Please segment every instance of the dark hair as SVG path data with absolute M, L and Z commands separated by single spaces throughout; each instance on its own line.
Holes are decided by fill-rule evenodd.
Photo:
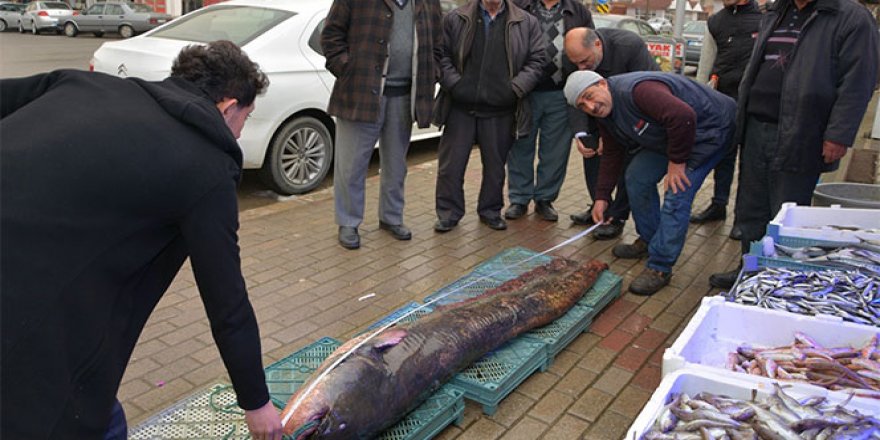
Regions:
M 237 98 L 239 106 L 248 106 L 253 103 L 257 95 L 262 94 L 269 85 L 269 80 L 256 63 L 252 62 L 244 52 L 235 44 L 226 40 L 212 41 L 206 45 L 191 45 L 182 49 L 172 65 L 171 76 L 184 79 L 193 83 L 204 92 L 216 103 L 221 101 L 225 98 Z
M 595 43 L 598 39 L 598 33 L 594 30 L 590 28 L 585 28 L 586 32 L 585 31 L 584 37 L 582 41 L 583 48 L 591 48 Z

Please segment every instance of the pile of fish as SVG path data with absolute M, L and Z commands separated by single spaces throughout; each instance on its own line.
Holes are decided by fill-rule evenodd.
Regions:
M 880 275 L 868 275 L 860 272 L 835 270 L 819 271 L 803 271 L 778 268 L 767 268 L 743 279 L 729 292 L 725 295 L 729 301 L 807 315 L 825 314 L 840 317 L 847 321 L 876 326 L 880 326 Z
M 846 402 L 834 404 L 819 396 L 798 400 L 785 393 L 778 384 L 774 384 L 774 393 L 762 399 L 742 400 L 702 392 L 692 398 L 685 394 L 677 394 L 670 403 L 664 407 L 650 431 L 643 436 L 643 440 L 766 439 L 779 440 L 812 439 L 871 439 L 880 438 L 880 420 L 844 407 Z
M 769 348 L 758 348 L 745 345 L 738 347 L 736 352 L 729 354 L 726 367 L 730 370 L 777 379 L 811 383 L 834 391 L 846 391 L 858 396 L 880 399 L 880 350 L 878 350 L 878 338 L 876 334 L 864 347 L 856 348 L 850 346 L 838 347 L 823 347 L 806 334 L 798 332 L 795 336 L 795 341 L 789 346 Z
M 777 243 L 769 244 L 764 242 L 764 255 L 770 257 L 786 257 L 806 263 L 845 270 L 857 270 L 869 274 L 880 275 L 880 246 L 865 242 L 855 244 L 843 245 L 818 245 L 806 247 L 789 247 Z
M 377 333 L 366 333 L 347 342 L 329 356 L 291 398 L 282 413 L 285 434 L 292 435 L 294 439 L 371 439 L 395 423 L 416 407 L 456 373 L 507 341 L 529 330 L 546 325 L 564 315 L 589 289 L 607 265 L 595 260 L 581 264 L 567 259 L 557 258 L 473 299 L 441 308 L 413 322 L 390 327 Z

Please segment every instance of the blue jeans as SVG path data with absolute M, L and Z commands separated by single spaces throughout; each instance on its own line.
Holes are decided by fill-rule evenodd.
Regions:
M 126 440 L 127 436 L 127 424 L 123 408 L 117 399 L 111 412 L 111 418 L 110 423 L 103 439 L 104 440 Z
M 661 208 L 657 185 L 667 173 L 668 159 L 665 155 L 653 151 L 643 150 L 634 156 L 626 172 L 626 184 L 632 214 L 639 236 L 649 244 L 647 267 L 660 272 L 669 273 L 679 257 L 686 238 L 692 203 L 696 193 L 709 173 L 722 158 L 727 151 L 719 150 L 705 163 L 695 169 L 686 169 L 686 175 L 691 184 L 686 190 L 676 193 L 666 191 Z
M 507 164 L 508 172 L 508 190 L 510 203 L 527 204 L 531 201 L 556 201 L 565 177 L 569 155 L 571 150 L 572 134 L 568 117 L 568 108 L 563 92 L 559 91 L 537 91 L 530 93 L 529 97 L 532 113 L 532 129 L 529 135 L 516 141 L 510 151 Z M 536 140 L 538 141 L 537 150 L 539 160 L 536 171 L 534 164 L 536 149 Z

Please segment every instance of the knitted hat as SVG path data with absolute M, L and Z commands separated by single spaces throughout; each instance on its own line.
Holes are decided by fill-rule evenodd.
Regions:
M 577 105 L 577 99 L 584 90 L 603 79 L 603 77 L 594 71 L 584 70 L 574 72 L 568 76 L 564 88 L 564 94 L 569 105 L 576 107 Z

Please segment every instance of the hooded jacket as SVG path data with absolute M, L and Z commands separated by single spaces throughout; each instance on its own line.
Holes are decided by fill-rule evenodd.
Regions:
M 507 18 L 505 37 L 508 63 L 508 77 L 503 80 L 509 81 L 514 92 L 517 96 L 514 133 L 515 138 L 524 137 L 531 129 L 531 110 L 525 97 L 535 86 L 543 73 L 543 66 L 547 59 L 542 34 L 538 20 L 514 4 L 512 0 L 506 0 Z M 473 0 L 447 14 L 443 20 L 443 41 L 440 46 L 439 59 L 441 74 L 440 82 L 441 90 L 435 104 L 434 123 L 440 126 L 445 125 L 452 99 L 449 92 L 461 78 L 464 67 L 472 46 L 476 29 L 479 0 Z
M 174 77 L 156 83 L 80 71 L 58 71 L 26 78 L 0 81 L 0 302 L 2 351 L 0 385 L 2 427 L 0 437 L 12 439 L 103 438 L 120 381 L 145 322 L 183 264 L 189 258 L 214 337 L 243 409 L 257 409 L 268 401 L 257 325 L 240 269 L 236 188 L 241 171 L 242 155 L 237 143 L 214 103 L 191 83 Z
M 836 168 L 838 163 L 827 166 L 822 159 L 823 141 L 828 140 L 847 146 L 852 145 L 878 78 L 878 34 L 876 25 L 865 7 L 852 0 L 816 0 L 816 7 L 803 26 L 783 76 L 778 125 L 778 155 L 769 165 L 770 169 L 796 173 L 816 173 Z M 750 91 L 762 61 L 766 44 L 788 7 L 795 7 L 793 0 L 777 0 L 763 16 L 758 37 L 739 89 L 736 143 L 742 145 Z

